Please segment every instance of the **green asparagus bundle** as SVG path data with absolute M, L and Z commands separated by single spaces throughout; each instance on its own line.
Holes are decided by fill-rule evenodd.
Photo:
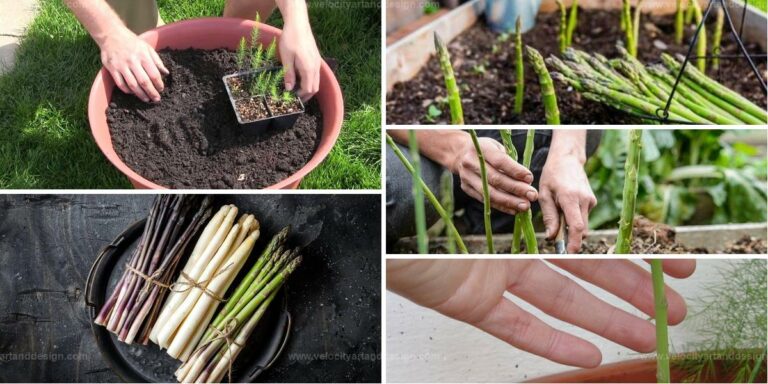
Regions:
M 298 254 L 298 249 L 287 249 L 284 244 L 290 227 L 286 227 L 273 237 L 250 271 L 241 281 L 232 295 L 228 298 L 224 307 L 219 310 L 215 318 L 187 361 L 176 372 L 176 377 L 181 382 L 220 382 L 231 370 L 232 363 L 246 344 L 250 335 L 285 281 L 301 262 L 302 258 Z
M 621 58 L 609 60 L 600 55 L 590 55 L 585 52 L 569 48 L 564 52 L 562 60 L 551 55 L 546 61 L 547 65 L 553 69 L 552 77 L 572 87 L 586 98 L 601 103 L 630 114 L 658 116 L 659 111 L 664 109 L 674 86 L 676 77 L 682 67 L 682 57 L 676 59 L 666 53 L 662 55 L 663 65 L 645 66 L 620 46 Z M 683 76 L 675 91 L 669 110 L 669 119 L 686 123 L 730 125 L 753 124 L 765 124 L 768 119 L 768 113 L 750 101 L 707 76 L 691 65 L 687 65 Z

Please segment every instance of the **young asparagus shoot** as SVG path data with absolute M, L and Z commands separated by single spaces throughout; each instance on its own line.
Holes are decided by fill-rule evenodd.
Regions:
M 625 166 L 625 176 L 622 201 L 622 208 L 619 225 L 619 230 L 614 254 L 630 254 L 631 249 L 633 222 L 637 195 L 639 165 L 642 146 L 642 130 L 638 129 L 633 129 L 629 131 L 629 144 Z
M 425 183 L 421 177 L 418 177 L 418 181 L 422 188 L 427 199 L 428 199 L 445 223 L 448 231 L 450 231 L 453 235 L 461 253 L 467 254 L 468 250 L 465 245 L 458 231 L 455 226 L 451 217 L 447 213 L 434 194 Z M 387 143 L 404 166 L 411 175 L 418 175 L 410 162 L 395 143 L 391 136 L 387 133 L 386 138 Z
M 286 69 L 282 68 L 274 74 L 269 85 L 269 89 L 271 97 L 275 100 L 279 100 L 280 95 L 279 88 L 283 81 Z
M 257 25 L 252 28 L 252 29 L 250 37 L 250 46 L 252 51 L 261 46 L 262 45 L 259 40 L 260 34 L 260 30 Z M 258 21 L 258 14 L 257 16 L 257 23 Z
M 247 53 L 248 53 L 247 42 L 245 37 L 241 37 L 239 43 L 237 52 L 236 61 L 238 71 L 242 71 L 244 68 L 244 64 Z
M 656 356 L 657 362 L 657 383 L 670 383 L 670 361 L 668 341 L 668 329 L 667 302 L 665 294 L 665 286 L 664 282 L 662 260 L 653 258 L 650 262 L 651 266 L 655 313 L 655 324 L 656 332 L 657 352 Z
M 290 91 L 284 90 L 281 95 L 281 97 L 280 97 L 283 103 L 288 103 L 292 101 L 293 100 L 293 96 Z
M 265 62 L 269 65 L 273 64 L 275 63 L 276 51 L 276 38 L 273 38 L 272 42 L 270 44 L 267 49 L 265 57 Z
M 523 55 L 522 48 L 521 25 L 521 20 L 519 16 L 516 21 L 515 44 L 515 55 L 516 77 L 516 90 L 514 108 L 515 114 L 519 115 L 522 113 L 525 87 L 525 77 Z
M 476 131 L 474 129 L 470 129 L 469 131 L 476 151 L 480 167 L 483 193 L 484 219 L 484 223 L 487 246 L 487 254 L 495 254 L 493 239 L 491 220 L 491 205 L 485 158 L 481 149 Z
M 634 29 L 632 23 L 631 9 L 630 4 L 630 0 L 623 0 L 622 15 L 622 20 L 624 20 L 624 28 L 626 39 L 626 45 L 627 49 L 631 56 L 637 57 L 637 46 L 635 41 L 634 43 Z
M 694 16 L 697 26 L 700 25 L 700 31 L 696 39 L 696 54 L 698 57 L 696 61 L 696 66 L 701 72 L 706 73 L 706 59 L 705 57 L 707 53 L 707 34 L 706 27 L 703 23 L 703 16 L 701 8 L 697 1 L 690 1 L 693 8 Z
M 539 78 L 539 82 L 541 87 L 542 98 L 545 110 L 545 115 L 547 124 L 552 125 L 560 125 L 560 120 L 559 111 L 557 103 L 557 99 L 553 82 L 548 70 L 541 55 L 536 49 L 526 45 L 526 52 L 529 62 L 530 62 Z
M 682 0 L 676 0 L 675 28 L 675 36 L 674 41 L 678 44 L 682 44 L 684 36 L 684 13 L 682 4 Z
M 441 203 L 448 215 L 452 220 L 454 213 L 453 179 L 452 175 L 449 171 L 445 171 L 441 176 L 441 181 L 440 185 L 441 191 Z M 446 248 L 449 254 L 456 254 L 456 241 L 453 232 L 449 231 L 447 225 L 444 232 L 447 239 L 446 244 Z
M 572 44 L 573 35 L 576 29 L 578 22 L 578 10 L 579 6 L 578 4 L 578 0 L 573 0 L 570 10 L 569 17 L 567 25 L 566 34 L 566 46 L 571 46 Z
M 530 208 L 528 210 L 518 213 L 515 218 L 515 228 L 520 227 L 524 239 L 526 244 L 526 252 L 529 254 L 539 254 L 535 231 L 532 222 L 532 213 Z M 526 137 L 526 142 L 523 157 L 523 166 L 528 169 L 530 169 L 534 148 L 535 129 L 528 129 Z
M 260 45 L 254 49 L 251 50 L 251 56 L 250 61 L 252 70 L 257 70 L 261 68 L 263 60 L 263 47 Z
M 451 116 L 451 124 L 456 125 L 464 125 L 464 120 L 463 113 L 459 91 L 447 48 L 437 33 L 434 33 L 434 41 L 437 54 L 439 59 L 442 72 L 443 72 Z
M 518 162 L 518 154 L 516 149 L 513 144 L 510 130 L 502 129 L 498 132 L 500 132 L 502 143 L 506 150 L 508 155 L 515 161 Z M 510 253 L 515 254 L 520 253 L 520 247 L 522 235 L 522 230 L 521 226 L 517 225 L 518 218 L 515 216 L 515 225 L 513 231 L 513 239 Z
M 421 174 L 420 154 L 415 130 L 408 130 L 409 140 L 409 149 L 414 170 L 412 177 L 412 193 L 414 204 L 415 225 L 417 238 L 418 250 L 419 254 L 429 254 L 428 243 L 428 239 L 425 214 L 424 192 L 418 180 Z
M 567 27 L 567 13 L 566 8 L 562 0 L 555 0 L 559 9 L 560 15 L 560 23 L 558 33 L 558 37 L 560 53 L 563 53 L 567 47 L 566 31 Z
M 721 7 L 717 7 L 716 14 L 716 20 L 715 29 L 713 33 L 712 52 L 712 64 L 711 62 L 712 69 L 716 70 L 719 69 L 720 63 L 719 55 L 721 54 L 722 35 L 724 23 L 724 12 Z
M 641 12 L 643 0 L 638 0 L 636 3 L 635 11 L 632 23 L 632 33 L 633 35 L 632 42 L 634 45 L 633 50 L 634 48 L 635 53 L 634 57 L 638 56 L 637 55 L 637 48 L 639 41 Z

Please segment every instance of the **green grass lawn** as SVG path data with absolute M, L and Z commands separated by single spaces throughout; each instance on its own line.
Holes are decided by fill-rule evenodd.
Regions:
M 72 188 L 79 189 L 102 188 L 131 188 L 129 182 L 102 155 L 91 136 L 86 114 L 88 93 L 94 77 L 101 66 L 97 47 L 66 7 L 57 0 L 41 0 L 39 14 L 29 28 L 19 48 L 14 69 L 0 78 L 0 188 Z M 326 161 L 302 181 L 302 188 L 343 189 L 380 188 L 380 9 L 371 7 L 325 8 L 322 1 L 312 0 L 310 4 L 310 17 L 321 54 L 338 60 L 337 76 L 344 95 L 346 116 L 338 142 Z M 203 16 L 221 16 L 225 0 L 158 0 L 161 13 L 167 23 L 179 20 Z M 282 22 L 277 11 L 270 20 L 270 24 L 281 26 Z
M 758 8 L 764 12 L 768 12 L 768 1 L 764 0 L 748 0 L 748 3 Z

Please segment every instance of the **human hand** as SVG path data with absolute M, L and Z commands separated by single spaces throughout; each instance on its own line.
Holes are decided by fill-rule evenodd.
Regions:
M 567 154 L 563 155 L 550 152 L 543 168 L 539 186 L 540 197 L 539 202 L 546 231 L 546 237 L 550 239 L 554 238 L 558 231 L 560 225 L 568 225 L 568 242 L 567 247 L 568 253 L 578 253 L 581 247 L 582 239 L 587 235 L 589 212 L 593 209 L 597 202 L 583 166 L 584 162 L 577 156 Z M 566 223 L 560 223 L 560 210 L 564 215 Z
M 387 260 L 387 288 L 418 304 L 474 326 L 518 348 L 559 363 L 582 367 L 594 367 L 600 364 L 602 356 L 598 348 L 590 342 L 553 328 L 504 297 L 504 292 L 509 292 L 553 317 L 574 325 L 639 352 L 647 353 L 655 349 L 655 327 L 651 322 L 613 306 L 594 296 L 571 279 L 555 271 L 542 261 L 521 259 L 509 260 L 406 260 Z M 600 288 L 632 305 L 649 316 L 654 316 L 655 311 L 651 276 L 648 271 L 628 260 L 604 259 L 575 260 L 570 258 L 549 261 L 579 278 Z M 684 298 L 667 286 L 666 291 L 669 325 L 679 324 L 685 317 L 687 312 Z M 674 259 L 663 261 L 664 273 L 675 278 L 686 278 L 695 271 L 695 260 Z
M 284 82 L 285 89 L 292 90 L 296 84 L 297 73 L 302 82 L 297 94 L 302 100 L 307 101 L 319 91 L 321 59 L 309 22 L 304 18 L 297 18 L 290 21 L 286 20 L 282 34 L 279 41 L 279 53 L 282 64 L 285 69 Z
M 104 66 L 109 72 L 113 78 L 117 87 L 125 93 L 134 95 L 145 102 L 160 102 L 160 93 L 164 90 L 164 86 L 161 74 L 165 75 L 169 73 L 159 56 L 152 47 L 125 27 L 120 26 L 107 33 L 104 38 L 97 40 L 101 50 L 101 59 Z
M 485 158 L 489 192 L 492 207 L 498 210 L 512 215 L 529 209 L 532 202 L 537 200 L 538 192 L 531 185 L 534 177 L 530 171 L 508 156 L 503 145 L 497 141 L 490 138 L 479 138 L 479 144 Z M 474 145 L 467 134 L 464 145 L 460 145 L 453 162 L 449 167 L 451 172 L 459 176 L 462 190 L 470 196 L 479 201 L 483 201 L 483 192 L 480 165 Z

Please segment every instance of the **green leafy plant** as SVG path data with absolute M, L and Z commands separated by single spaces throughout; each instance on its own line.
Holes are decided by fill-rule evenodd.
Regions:
M 429 122 L 435 122 L 437 118 L 441 116 L 442 112 L 434 103 L 430 103 L 428 107 L 425 115 L 425 119 Z
M 426 15 L 430 15 L 439 11 L 440 7 L 439 3 L 435 2 L 426 2 L 423 8 L 423 13 Z
M 273 64 L 275 63 L 276 55 L 276 44 L 277 46 L 276 38 L 273 38 L 272 42 L 270 44 L 267 49 L 264 61 L 268 64 Z
M 245 58 L 248 53 L 248 49 L 247 42 L 245 37 L 241 37 L 238 46 L 236 59 L 236 63 L 238 71 L 242 71 L 244 67 Z

